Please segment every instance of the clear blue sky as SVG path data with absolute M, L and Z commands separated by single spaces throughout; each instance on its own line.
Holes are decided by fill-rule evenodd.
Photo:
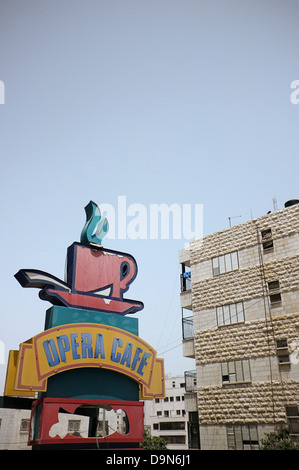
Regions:
M 2 0 L 0 7 L 0 79 L 5 83 L 5 104 L 0 105 L 1 205 L 1 279 L 0 340 L 4 341 L 6 352 L 43 330 L 45 313 L 50 304 L 40 301 L 36 289 L 22 289 L 13 276 L 20 268 L 37 268 L 63 278 L 66 249 L 74 240 L 78 241 L 85 219 L 84 206 L 91 200 L 117 205 L 117 197 L 125 194 L 128 204 L 204 204 L 204 235 L 228 227 L 228 217 L 242 215 L 232 223 L 240 223 L 273 209 L 273 197 L 280 209 L 288 199 L 299 198 L 298 174 L 299 140 L 299 105 L 290 103 L 291 81 L 299 79 L 298 28 L 299 5 L 297 0 L 208 0 Z M 185 240 L 122 240 L 104 240 L 105 247 L 131 253 L 137 259 L 139 274 L 126 296 L 144 302 L 146 308 L 138 314 L 141 337 L 155 347 L 165 359 L 166 373 L 179 374 L 194 367 L 194 361 L 182 357 L 179 290 L 178 250 L 184 247 Z M 7 365 L 0 365 L 0 386 L 2 391 Z

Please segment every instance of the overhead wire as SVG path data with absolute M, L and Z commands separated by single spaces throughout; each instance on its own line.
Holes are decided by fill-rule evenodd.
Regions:
M 175 346 L 173 346 L 173 347 L 162 352 L 159 352 L 159 355 L 164 355 L 168 352 L 181 346 L 182 346 L 182 342 L 180 340 L 180 343 Z

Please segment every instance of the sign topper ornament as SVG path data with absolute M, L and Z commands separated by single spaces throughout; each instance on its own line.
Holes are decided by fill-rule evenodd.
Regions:
M 107 219 L 102 217 L 99 207 L 92 201 L 85 207 L 86 221 L 81 233 L 80 243 L 74 242 L 67 250 L 66 278 L 65 282 L 46 272 L 33 269 L 21 269 L 15 276 L 22 287 L 33 287 L 42 289 L 39 294 L 41 299 L 46 300 L 55 305 L 104 311 L 121 315 L 132 314 L 142 310 L 144 306 L 142 302 L 122 298 L 137 275 L 137 265 L 135 259 L 129 254 L 103 248 L 101 244 L 104 237 L 108 232 L 109 227 Z

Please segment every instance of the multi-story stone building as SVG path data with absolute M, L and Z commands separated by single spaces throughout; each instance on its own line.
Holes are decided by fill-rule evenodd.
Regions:
M 285 424 L 290 426 L 291 434 L 299 435 L 299 212 L 299 201 L 295 200 L 285 204 L 285 208 L 190 242 L 188 248 L 179 252 L 179 260 L 182 266 L 181 285 L 181 304 L 183 316 L 183 355 L 195 359 L 195 370 L 186 373 L 186 382 L 191 383 L 190 393 L 185 396 L 186 411 L 198 417 L 201 449 L 256 449 L 266 434 L 274 430 L 277 425 Z
M 151 436 L 158 436 L 163 438 L 166 444 L 168 449 L 180 449 L 184 450 L 188 449 L 188 417 L 185 411 L 185 405 L 184 401 L 185 393 L 185 388 L 184 377 L 166 377 L 165 382 L 165 399 L 158 398 L 144 402 L 144 423 L 145 427 L 149 432 Z
M 20 410 L 5 408 L 0 408 L 0 450 L 29 450 L 32 448 L 27 445 L 30 421 L 30 410 Z

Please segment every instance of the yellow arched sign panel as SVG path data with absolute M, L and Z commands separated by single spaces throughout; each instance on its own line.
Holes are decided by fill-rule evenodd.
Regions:
M 127 375 L 140 384 L 140 399 L 148 399 L 164 396 L 164 366 L 163 359 L 156 358 L 156 351 L 147 343 L 137 336 L 115 327 L 89 323 L 78 323 L 65 325 L 46 330 L 25 343 L 21 343 L 16 365 L 11 363 L 9 373 L 10 379 L 6 386 L 6 394 L 13 394 L 11 389 L 20 392 L 46 391 L 48 377 L 64 371 L 80 367 L 89 367 L 106 368 Z M 12 376 L 14 376 L 14 383 L 12 387 Z

